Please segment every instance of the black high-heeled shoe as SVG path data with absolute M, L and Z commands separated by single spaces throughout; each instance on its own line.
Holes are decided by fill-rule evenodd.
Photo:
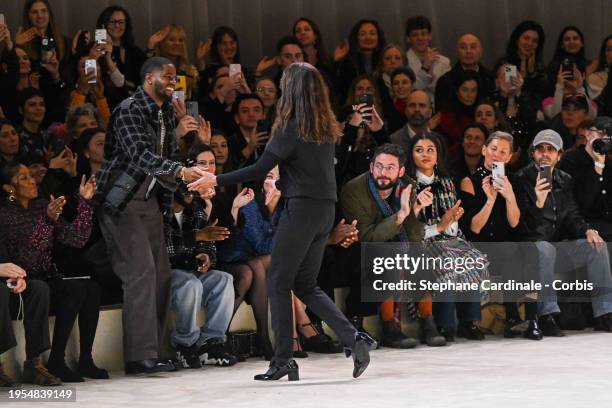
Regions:
M 270 365 L 269 369 L 266 373 L 257 375 L 254 376 L 254 380 L 263 381 L 271 381 L 278 380 L 284 377 L 284 376 L 288 376 L 289 381 L 299 381 L 299 368 L 295 360 L 289 360 L 286 364 L 279 366 L 275 364 Z
M 293 350 L 293 357 L 296 358 L 306 358 L 308 357 L 308 353 L 301 348 L 301 346 L 299 338 L 293 338 L 294 343 L 297 343 L 298 348 L 297 350 Z
M 354 364 L 353 377 L 358 378 L 365 370 L 368 366 L 370 361 L 369 351 L 377 348 L 377 342 L 367 334 L 362 332 L 357 332 L 355 335 L 355 344 L 352 349 L 347 347 L 345 349 L 345 353 L 346 357 L 353 357 Z

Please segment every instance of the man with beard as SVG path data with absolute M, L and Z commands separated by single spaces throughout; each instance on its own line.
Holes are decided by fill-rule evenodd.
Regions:
M 104 163 L 97 175 L 97 189 L 96 200 L 99 205 L 99 220 L 114 272 L 122 280 L 124 293 L 123 310 L 123 341 L 126 374 L 152 373 L 176 370 L 172 363 L 158 358 L 170 297 L 170 265 L 164 238 L 163 217 L 171 217 L 172 197 L 180 182 L 187 183 L 197 180 L 204 172 L 196 167 L 183 167 L 180 162 L 173 160 L 178 154 L 176 140 L 198 127 L 194 118 L 185 115 L 176 128 L 174 109 L 170 103 L 177 79 L 175 66 L 165 58 L 154 57 L 146 61 L 141 70 L 142 86 L 137 89 L 133 96 L 123 101 L 114 111 L 110 118 L 104 151 Z
M 563 149 L 563 140 L 557 132 L 547 129 L 539 132 L 535 137 L 532 144 L 532 152 L 533 162 L 516 174 L 517 186 L 517 202 L 521 211 L 521 236 L 524 241 L 533 241 L 538 252 L 540 281 L 545 287 L 538 296 L 538 306 L 539 324 L 544 336 L 564 337 L 563 331 L 558 327 L 554 315 L 561 313 L 553 283 L 557 256 L 564 253 L 571 262 L 559 262 L 558 267 L 567 270 L 586 266 L 588 282 L 592 283 L 591 298 L 596 330 L 612 332 L 612 280 L 609 257 L 605 243 L 597 231 L 588 224 L 580 213 L 579 208 L 574 197 L 573 180 L 569 174 L 557 168 Z
M 429 188 L 424 190 L 417 195 L 412 191 L 416 183 L 405 175 L 406 156 L 401 146 L 387 143 L 376 149 L 368 171 L 348 182 L 341 191 L 340 200 L 347 222 L 357 221 L 360 242 L 404 242 L 407 246 L 411 242 L 420 242 L 424 235 L 424 224 L 418 221 L 417 217 L 422 208 L 431 204 L 433 196 Z M 389 314 L 384 306 L 381 310 L 381 318 L 383 322 L 383 335 L 381 345 L 394 348 L 411 348 L 417 345 L 416 340 L 405 336 L 401 331 L 399 319 L 392 306 Z M 364 316 L 375 314 L 380 304 L 361 302 L 361 289 L 362 279 L 359 270 L 355 270 L 351 282 L 351 290 L 347 298 L 347 313 L 355 321 L 361 322 Z M 423 325 L 423 339 L 429 346 L 440 346 L 445 344 L 444 338 L 439 335 L 431 313 L 431 303 L 423 302 L 418 306 Z M 409 311 L 413 319 L 418 316 L 414 305 L 410 304 Z
M 409 142 L 416 134 L 423 132 L 429 132 L 428 125 L 432 115 L 431 101 L 427 93 L 423 90 L 413 90 L 409 96 L 407 101 L 405 113 L 407 120 L 406 125 L 390 135 L 391 142 L 400 146 L 406 152 L 408 148 Z

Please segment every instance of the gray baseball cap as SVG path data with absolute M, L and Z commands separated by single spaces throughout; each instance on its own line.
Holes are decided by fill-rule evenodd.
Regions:
M 537 133 L 533 141 L 532 146 L 535 147 L 543 143 L 547 143 L 553 146 L 557 150 L 559 151 L 563 149 L 563 141 L 559 133 L 551 129 L 546 129 Z

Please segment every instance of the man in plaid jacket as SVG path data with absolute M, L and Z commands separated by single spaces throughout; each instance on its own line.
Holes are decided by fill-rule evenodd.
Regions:
M 185 167 L 175 160 L 177 149 L 176 137 L 181 137 L 189 131 L 198 129 L 194 118 L 184 117 L 175 129 L 174 110 L 170 103 L 176 82 L 176 69 L 170 60 L 155 57 L 146 61 L 141 70 L 142 83 L 133 96 L 123 101 L 114 111 L 110 119 L 105 146 L 105 161 L 97 176 L 97 189 L 96 200 L 100 207 L 98 217 L 114 271 L 123 283 L 124 296 L 123 309 L 124 356 L 127 374 L 152 373 L 175 370 L 173 364 L 158 357 L 170 299 L 170 265 L 164 240 L 163 215 L 171 215 L 172 194 L 181 182 L 188 183 L 198 179 L 204 173 L 196 167 Z

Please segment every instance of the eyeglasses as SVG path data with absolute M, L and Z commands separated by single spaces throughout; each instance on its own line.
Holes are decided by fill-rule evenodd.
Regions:
M 122 26 L 126 24 L 126 20 L 124 19 L 119 19 L 117 20 L 110 20 L 108 21 L 108 25 L 113 26 Z
M 256 90 L 256 92 L 263 93 L 270 93 L 268 94 L 276 93 L 276 89 L 273 87 L 257 87 Z
M 389 171 L 387 172 L 392 172 L 396 170 L 396 166 L 392 165 L 385 166 L 380 163 L 375 163 L 374 165 L 375 169 L 381 172 L 384 170 Z

